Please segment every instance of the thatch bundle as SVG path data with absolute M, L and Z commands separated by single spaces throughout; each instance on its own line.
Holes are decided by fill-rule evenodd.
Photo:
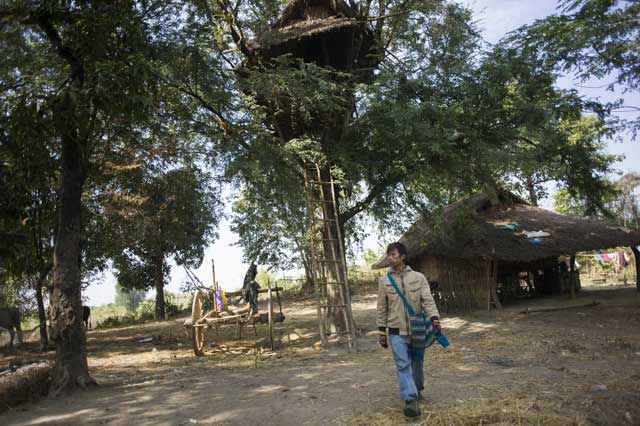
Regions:
M 0 413 L 19 404 L 29 401 L 34 401 L 46 394 L 51 380 L 51 372 L 52 368 L 50 364 L 44 362 L 40 363 L 31 364 L 18 368 L 14 371 L 7 370 L 0 374 Z

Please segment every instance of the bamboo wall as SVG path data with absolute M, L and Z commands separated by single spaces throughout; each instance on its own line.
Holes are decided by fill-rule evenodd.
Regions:
M 487 308 L 488 291 L 494 278 L 490 276 L 491 262 L 486 260 L 467 260 L 455 258 L 432 256 L 425 256 L 412 262 L 412 267 L 425 275 L 429 281 L 437 281 L 443 300 L 435 300 L 443 312 Z

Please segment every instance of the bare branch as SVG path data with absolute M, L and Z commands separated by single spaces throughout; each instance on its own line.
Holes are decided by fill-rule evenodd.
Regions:
M 612 111 L 617 112 L 631 112 L 640 111 L 640 107 L 633 106 L 629 105 L 621 105 L 620 107 L 612 110 Z
M 578 84 L 574 84 L 575 87 L 590 89 L 600 89 L 609 87 L 616 83 L 617 82 L 614 82 L 606 84 L 599 86 L 589 86 Z
M 379 182 L 374 186 L 366 197 L 347 210 L 341 215 L 343 223 L 345 223 L 359 213 L 369 206 L 373 200 L 392 184 L 396 183 L 397 180 L 394 176 L 393 178 L 387 177 Z
M 14 90 L 15 90 L 28 84 L 27 83 L 22 81 L 21 81 L 6 86 L 0 87 L 0 93 L 3 92 Z
M 387 18 L 396 16 L 413 12 L 415 10 L 404 10 L 400 11 L 381 16 L 374 17 L 368 18 L 367 19 L 368 22 L 383 20 Z
M 254 59 L 254 54 L 253 50 L 249 48 L 242 30 L 237 24 L 237 10 L 231 7 L 227 0 L 218 0 L 218 4 L 224 9 L 225 14 L 230 18 L 230 22 L 226 21 L 230 29 L 232 38 L 240 50 L 245 56 L 248 59 Z M 241 1 L 239 0 L 237 4 L 239 8 Z
M 376 37 L 378 40 L 382 40 L 382 33 L 384 25 L 384 18 L 376 20 L 375 31 Z M 384 15 L 386 10 L 386 5 L 384 0 L 379 0 L 378 5 L 379 3 L 379 8 L 378 12 L 380 15 Z
M 218 109 L 213 106 L 199 94 L 194 91 L 191 87 L 187 85 L 185 86 L 174 83 L 163 77 L 159 76 L 166 84 L 193 98 L 200 104 L 200 106 L 216 116 L 218 120 L 218 128 L 228 135 L 233 126 L 230 123 Z M 240 138 L 239 142 L 245 149 L 250 150 L 251 147 Z

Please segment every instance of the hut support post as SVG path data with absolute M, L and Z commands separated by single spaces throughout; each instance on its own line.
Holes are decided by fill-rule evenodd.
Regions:
M 569 283 L 570 289 L 570 295 L 571 299 L 575 299 L 576 295 L 575 288 L 575 275 L 574 277 L 575 271 L 575 254 L 570 255 L 570 269 L 569 267 L 570 275 Z
M 639 292 L 640 292 L 640 251 L 637 246 L 632 246 L 631 249 L 634 255 L 635 264 L 636 272 L 636 287 Z
M 491 310 L 491 305 L 495 305 L 496 309 L 502 310 L 502 305 L 498 297 L 497 292 L 497 263 L 494 259 L 489 262 L 488 275 L 488 310 Z

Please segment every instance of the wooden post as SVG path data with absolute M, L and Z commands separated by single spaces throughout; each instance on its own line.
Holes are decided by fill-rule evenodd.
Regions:
M 631 249 L 634 255 L 635 264 L 636 272 L 636 285 L 637 291 L 639 291 L 640 293 L 640 251 L 637 246 L 632 246 Z
M 498 297 L 497 292 L 497 280 L 498 264 L 496 260 L 492 260 L 492 293 L 495 301 L 496 307 L 500 310 L 504 309 Z
M 243 323 L 241 318 L 238 318 L 237 322 L 236 323 L 236 331 L 235 336 L 236 334 L 236 339 L 241 340 L 242 338 L 242 333 Z
M 212 287 L 214 294 L 213 308 L 215 312 L 218 312 L 218 306 L 217 299 L 218 291 L 215 273 L 215 263 L 213 258 L 212 257 L 211 265 L 212 269 L 212 273 L 213 283 Z
M 269 337 L 270 347 L 273 352 L 274 348 L 274 335 L 273 337 L 274 329 L 273 331 L 274 323 L 273 312 L 272 293 L 272 289 L 269 285 L 267 293 L 268 299 L 268 317 Z
M 491 279 L 491 261 L 489 261 L 486 275 L 487 295 L 487 310 L 489 311 L 491 310 L 492 302 Z
M 489 262 L 488 285 L 488 301 L 489 299 L 488 307 L 490 311 L 492 303 L 497 309 L 502 310 L 503 308 L 497 294 L 497 261 L 492 260 Z
M 559 266 L 559 261 L 558 263 L 559 258 L 556 258 L 556 262 L 554 266 L 554 270 L 556 271 L 556 279 L 559 286 L 560 295 L 563 296 L 566 290 L 565 287 L 565 280 L 563 279 L 562 272 Z
M 576 295 L 575 288 L 575 276 L 574 278 L 575 270 L 575 254 L 570 255 L 570 265 L 569 269 L 570 277 L 569 276 L 570 295 L 571 299 L 575 299 Z

